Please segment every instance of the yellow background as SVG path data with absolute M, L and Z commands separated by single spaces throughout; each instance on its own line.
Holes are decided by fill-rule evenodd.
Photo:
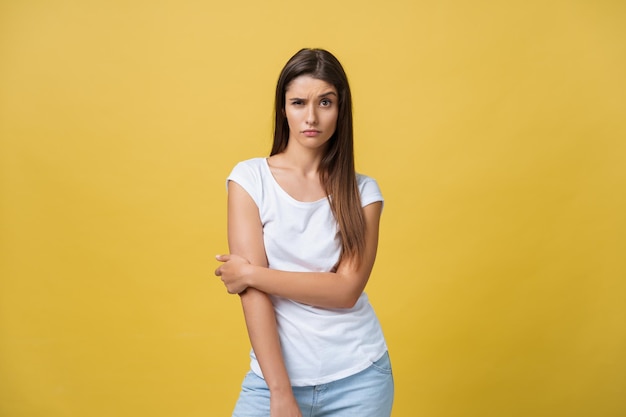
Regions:
M 0 411 L 1 417 L 130 416 L 229 416 L 248 364 L 248 342 L 237 297 L 228 295 L 213 274 L 215 253 L 225 252 L 225 178 L 236 161 L 269 153 L 274 85 L 283 63 L 302 46 L 327 48 L 340 57 L 354 90 L 358 170 L 378 179 L 386 198 L 379 257 L 368 290 L 384 327 L 393 360 L 397 391 L 393 417 L 524 416 L 626 416 L 626 9 L 624 1 L 327 1 L 298 3 L 283 1 L 3 1 L 0 5 Z

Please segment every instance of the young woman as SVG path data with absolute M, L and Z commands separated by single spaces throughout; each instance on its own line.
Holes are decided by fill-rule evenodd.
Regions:
M 233 417 L 268 417 L 331 416 L 388 417 L 391 411 L 394 386 L 387 348 L 379 323 L 364 291 L 375 260 L 383 198 L 376 182 L 371 178 L 355 173 L 354 163 L 351 95 L 346 75 L 339 61 L 326 50 L 303 49 L 290 59 L 281 72 L 276 89 L 274 142 L 270 157 L 252 159 L 237 164 L 228 178 L 228 236 L 230 255 L 217 255 L 218 261 L 223 262 L 215 272 L 223 281 L 229 293 L 240 295 L 251 345 L 251 371 L 246 375 Z

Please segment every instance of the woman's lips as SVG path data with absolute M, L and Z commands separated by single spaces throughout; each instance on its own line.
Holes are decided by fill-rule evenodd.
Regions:
M 308 137 L 313 137 L 319 135 L 321 132 L 317 130 L 307 130 L 303 131 L 303 134 Z

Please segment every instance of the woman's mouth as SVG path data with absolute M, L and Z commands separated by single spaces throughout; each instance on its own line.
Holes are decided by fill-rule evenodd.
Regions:
M 317 130 L 305 130 L 302 132 L 305 136 L 309 137 L 313 137 L 319 135 L 321 132 Z

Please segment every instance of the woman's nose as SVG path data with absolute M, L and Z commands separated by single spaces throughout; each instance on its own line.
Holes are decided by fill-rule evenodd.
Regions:
M 306 123 L 310 125 L 313 125 L 317 123 L 317 119 L 315 106 L 312 105 L 308 107 L 306 117 Z

